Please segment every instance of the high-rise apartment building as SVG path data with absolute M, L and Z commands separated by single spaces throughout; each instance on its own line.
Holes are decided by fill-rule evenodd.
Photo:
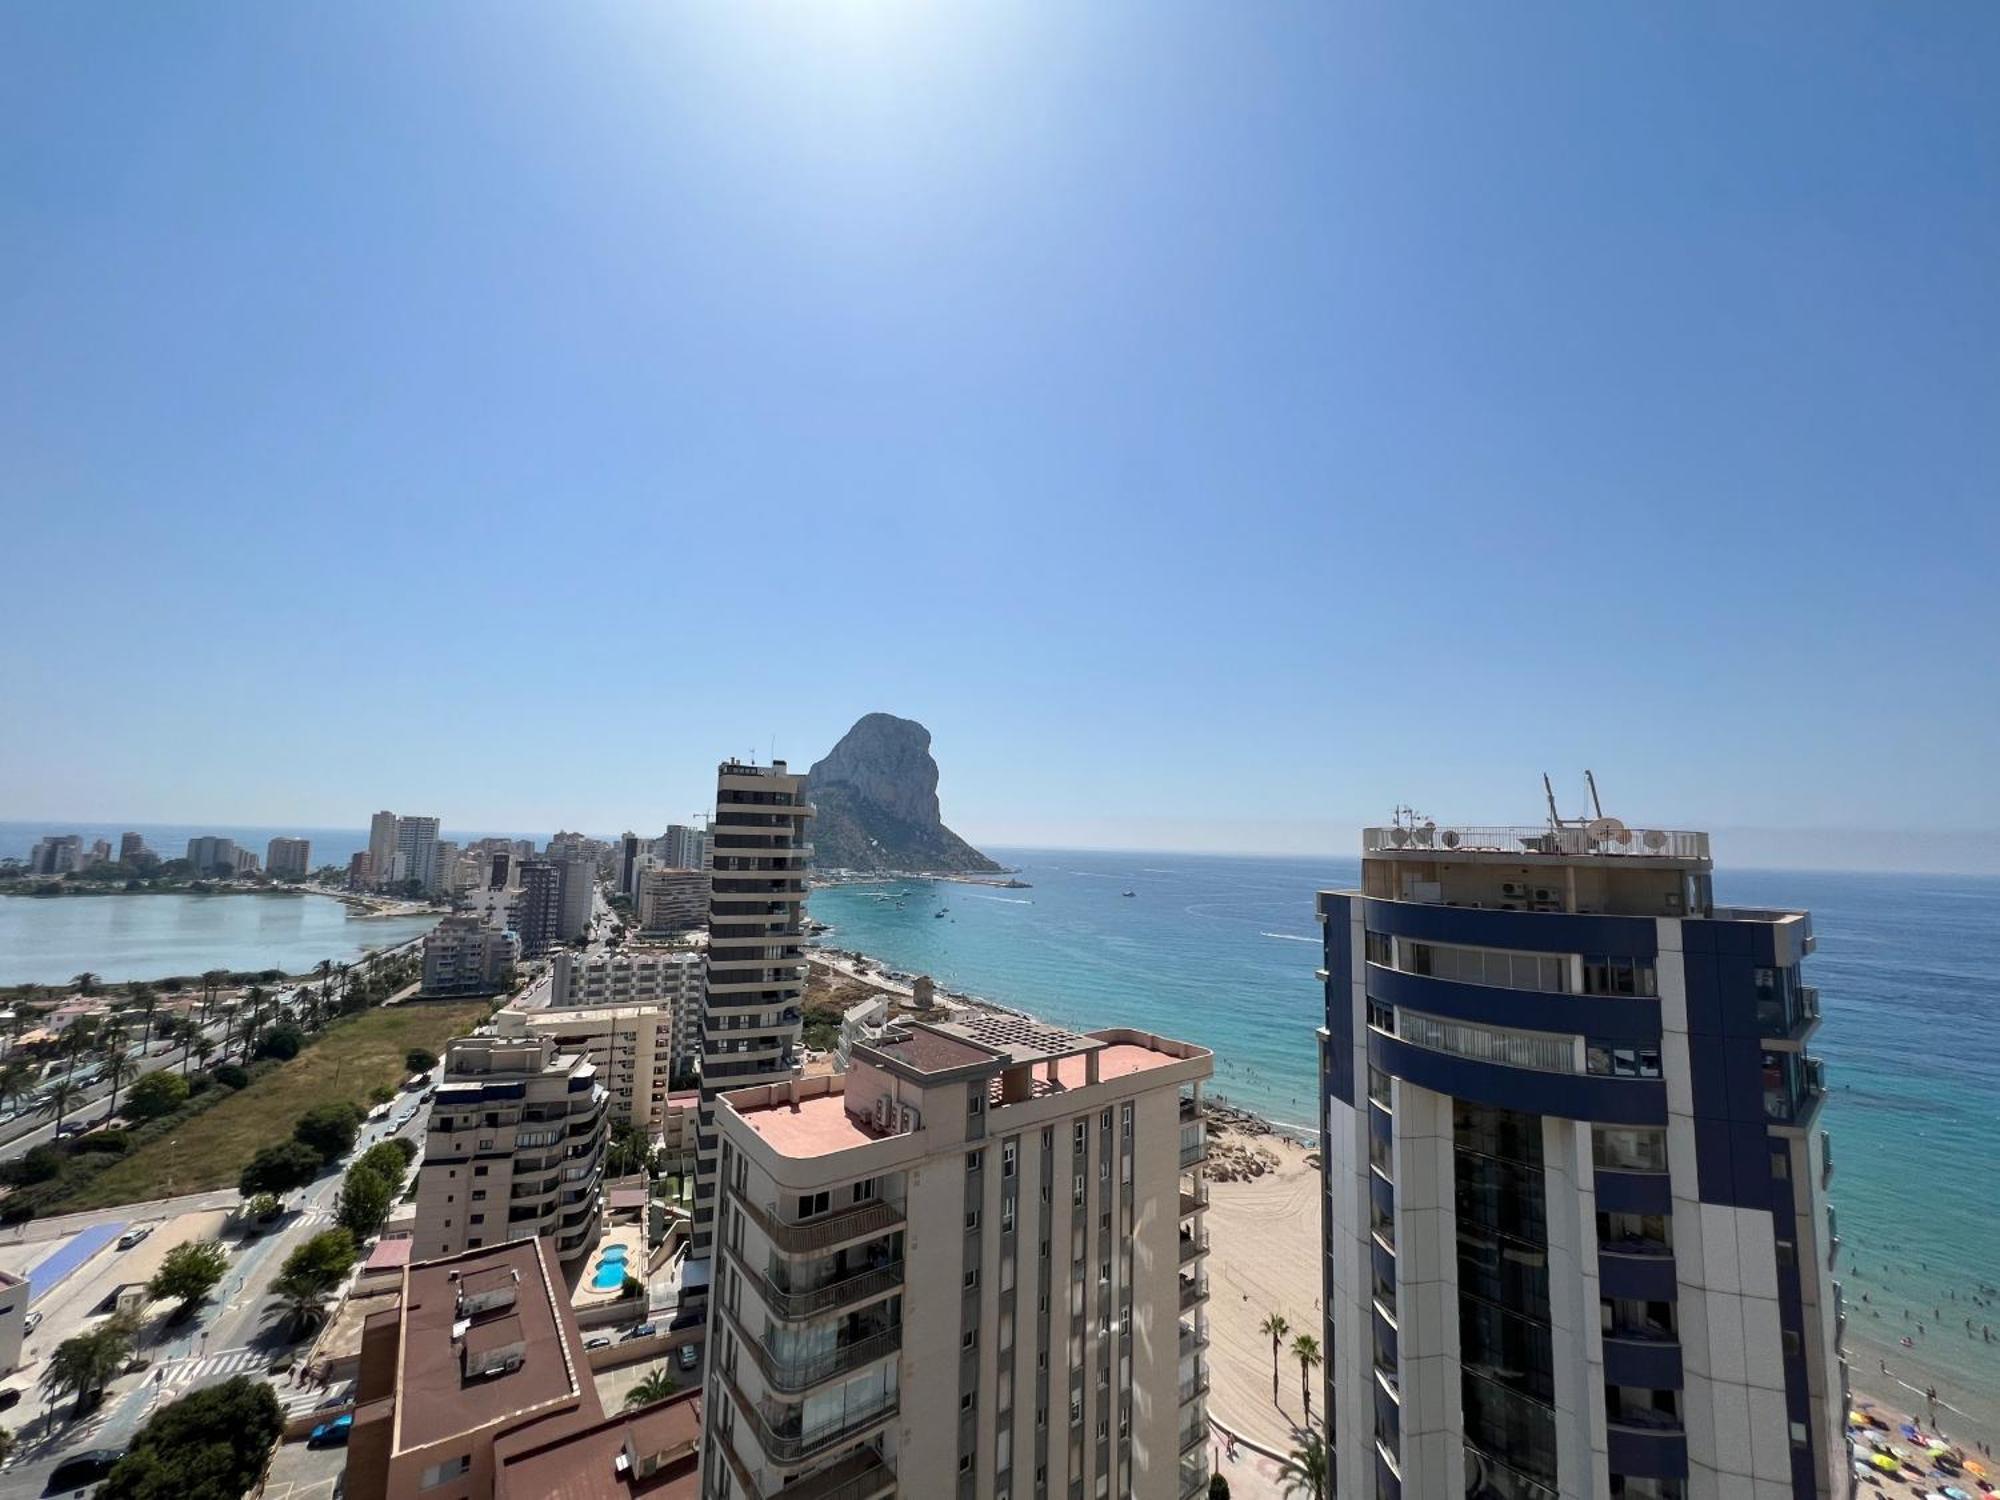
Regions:
M 667 867 L 703 870 L 705 857 L 705 836 L 703 832 L 688 825 L 671 824 L 661 839 L 655 841 L 653 852 Z
M 397 850 L 397 816 L 393 811 L 378 811 L 371 819 L 369 842 L 367 851 L 372 880 L 384 885 L 389 881 Z
M 237 847 L 232 839 L 218 836 L 200 836 L 189 840 L 185 856 L 197 876 L 208 876 L 218 874 L 228 877 L 238 873 Z
M 29 870 L 36 875 L 57 875 L 69 873 L 81 869 L 83 862 L 83 847 L 80 835 L 52 836 L 43 837 L 34 845 L 29 858 Z
M 554 955 L 549 1010 L 642 1006 L 656 1007 L 663 1012 L 667 1034 L 659 1049 L 659 1062 L 670 1080 L 695 1073 L 700 1054 L 701 997 L 704 974 L 703 957 L 694 951 L 633 944 L 615 950 L 582 954 L 561 950 Z
M 595 861 L 585 858 L 573 858 L 561 862 L 561 904 L 559 933 L 564 942 L 585 937 L 590 930 L 597 884 L 597 867 Z
M 706 910 L 708 878 L 700 869 L 647 868 L 640 872 L 636 915 L 640 929 L 647 934 L 662 934 L 689 931 L 702 925 Z
M 310 841 L 304 838 L 279 836 L 269 841 L 265 862 L 266 871 L 274 878 L 302 880 L 308 872 L 310 863 Z
M 436 886 L 439 820 L 435 817 L 411 816 L 396 818 L 396 879 L 413 882 L 426 892 L 433 891 Z
M 629 898 L 636 898 L 641 848 L 641 842 L 636 834 L 628 831 L 620 837 L 618 848 L 618 864 L 616 874 L 616 891 Z
M 667 1115 L 674 1013 L 671 1006 L 652 1003 L 500 1011 L 492 1024 L 497 1035 L 547 1037 L 564 1051 L 588 1057 L 610 1097 L 609 1110 L 613 1122 L 632 1124 L 655 1135 L 661 1131 Z
M 810 845 L 804 839 L 811 808 L 805 799 L 805 777 L 788 773 L 782 760 L 764 768 L 731 760 L 719 766 L 716 809 L 711 823 L 709 929 L 703 1004 L 699 1157 L 689 1262 L 682 1284 L 692 1300 L 704 1295 L 713 1231 L 716 1150 L 712 1103 L 720 1092 L 790 1073 L 796 1069 L 805 976 L 804 927 Z
M 149 852 L 142 834 L 130 830 L 121 835 L 118 857 L 121 863 L 130 863 L 141 858 Z
M 477 914 L 456 914 L 443 917 L 424 939 L 422 993 L 427 997 L 461 995 L 492 995 L 507 987 L 517 954 L 517 942 L 511 934 L 488 925 Z
M 514 904 L 514 922 L 524 958 L 540 957 L 562 941 L 563 893 L 563 868 L 552 861 L 531 859 L 519 862 L 520 893 Z
M 1837 1243 L 1824 1193 L 1832 1158 L 1817 1119 L 1825 1081 L 1807 1047 L 1820 1007 L 1800 968 L 1814 944 L 1807 912 L 1716 907 L 1706 834 L 1554 820 L 1540 828 L 1445 828 L 1426 823 L 1364 830 L 1360 890 L 1323 893 L 1326 1024 L 1320 1035 L 1325 1122 L 1324 1351 L 1335 1494 L 1345 1497 L 1501 1496 L 1513 1500 L 1761 1500 L 1849 1494 L 1840 1298 L 1831 1274 Z
M 423 1159 L 418 1176 L 414 1258 L 429 1259 L 539 1235 L 551 1240 L 559 1260 L 570 1264 L 587 1253 L 599 1236 L 601 1178 L 610 1098 L 594 1065 L 582 1053 L 563 1051 L 550 1037 L 479 1034 L 448 1043 L 444 1075 L 431 1104 Z
M 943 1024 L 907 1023 L 857 1047 L 848 1074 L 775 1081 L 723 1094 L 714 1106 L 719 1152 L 715 1278 L 708 1327 L 704 1496 L 921 1496 L 928 1500 L 1069 1500 L 1075 1496 L 1183 1500 L 1207 1496 L 1206 1145 L 1197 1097 L 1213 1066 L 1206 1049 L 1126 1029 L 1079 1035 L 1010 1015 Z

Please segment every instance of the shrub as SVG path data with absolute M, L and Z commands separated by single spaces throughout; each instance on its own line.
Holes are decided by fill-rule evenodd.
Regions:
M 378 1233 L 385 1223 L 393 1203 L 396 1185 L 365 1165 L 357 1164 L 346 1173 L 336 1208 L 337 1222 L 358 1241 Z
M 406 1054 L 405 1063 L 411 1073 L 426 1073 L 435 1068 L 439 1060 L 435 1054 L 423 1048 L 413 1048 Z
M 191 1091 L 189 1081 L 169 1069 L 164 1068 L 146 1074 L 133 1083 L 126 1096 L 125 1110 L 132 1118 L 144 1121 L 158 1118 L 172 1112 L 187 1100 Z
M 1221 1474 L 1212 1474 L 1208 1489 L 1208 1500 L 1230 1500 L 1230 1487 L 1227 1478 Z
M 181 1312 L 188 1312 L 209 1294 L 227 1272 L 228 1260 L 220 1245 L 214 1241 L 190 1241 L 175 1246 L 167 1252 L 159 1269 L 148 1284 L 148 1290 L 155 1297 L 175 1299 L 181 1303 Z
M 261 1041 L 256 1049 L 256 1057 L 288 1061 L 296 1057 L 304 1044 L 303 1034 L 295 1025 L 284 1023 L 273 1028 Z
M 153 1413 L 98 1491 L 101 1500 L 157 1500 L 161 1497 L 178 1497 L 182 1500 L 229 1500 L 254 1490 L 268 1453 L 281 1432 L 283 1418 L 276 1395 L 268 1383 L 242 1375 L 192 1393 Z
M 120 1129 L 107 1129 L 93 1132 L 78 1138 L 70 1143 L 69 1149 L 72 1155 L 93 1153 L 112 1154 L 122 1154 L 128 1149 L 129 1141 L 126 1132 Z
M 306 1185 L 316 1178 L 324 1163 L 320 1151 L 295 1140 L 261 1148 L 244 1169 L 239 1180 L 239 1189 L 246 1198 L 265 1193 L 283 1194 Z
M 211 1076 L 215 1082 L 234 1090 L 239 1090 L 247 1086 L 252 1079 L 248 1070 L 237 1064 L 222 1064 L 211 1070 Z
M 61 1174 L 63 1166 L 63 1155 L 49 1145 L 40 1145 L 29 1150 L 21 1159 L 17 1171 L 19 1184 L 31 1184 L 53 1180 Z
M 331 1103 L 315 1107 L 299 1118 L 294 1127 L 294 1140 L 317 1149 L 323 1164 L 331 1164 L 353 1148 L 364 1118 L 362 1111 L 352 1103 Z

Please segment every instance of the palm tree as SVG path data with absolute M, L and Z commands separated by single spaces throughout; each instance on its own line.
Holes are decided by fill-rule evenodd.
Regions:
M 252 986 L 246 993 L 245 999 L 249 1010 L 249 1025 L 244 1044 L 245 1058 L 253 1051 L 262 1028 L 262 1021 L 269 995 L 262 986 Z M 226 1040 L 223 1051 L 227 1052 Z
M 295 1271 L 275 1279 L 271 1287 L 281 1298 L 284 1311 L 291 1319 L 297 1333 L 302 1335 L 324 1318 L 331 1288 L 322 1276 L 308 1271 Z
M 107 1041 L 101 1049 L 106 1075 L 110 1083 L 110 1092 L 104 1119 L 107 1123 L 116 1111 L 119 1088 L 137 1072 L 137 1063 L 121 1039 Z
M 209 1023 L 211 1008 L 217 997 L 220 989 L 228 978 L 228 971 L 221 969 L 211 969 L 201 974 L 202 994 L 202 1007 L 201 1022 L 204 1027 Z
M 201 1066 L 205 1067 L 209 1057 L 215 1051 L 215 1043 L 205 1035 L 197 1035 L 193 1040 L 192 1045 Z
M 1302 1333 L 1294 1338 L 1291 1348 L 1292 1354 L 1300 1363 L 1303 1401 L 1306 1425 L 1311 1426 L 1311 1369 L 1323 1363 L 1318 1341 L 1313 1335 Z
M 80 1088 L 65 1074 L 58 1077 L 47 1086 L 38 1109 L 44 1113 L 54 1111 L 54 1130 L 59 1134 L 68 1107 L 76 1098 Z
M 1320 1434 L 1308 1432 L 1302 1443 L 1281 1466 L 1278 1476 L 1283 1487 L 1283 1494 L 1288 1497 L 1299 1496 L 1306 1500 L 1325 1500 L 1329 1475 L 1327 1453 Z
M 324 1008 L 328 1003 L 328 992 L 331 976 L 334 966 L 333 961 L 329 959 L 323 959 L 318 964 L 315 969 L 320 981 L 319 991 L 321 1003 Z
M 81 995 L 87 998 L 93 996 L 97 993 L 99 977 L 94 971 L 84 971 L 74 976 L 72 981 Z
M 1280 1366 L 1279 1361 L 1283 1341 L 1290 1332 L 1290 1324 L 1280 1313 L 1272 1312 L 1259 1324 L 1258 1331 L 1271 1339 L 1273 1360 L 1273 1402 L 1277 1402 L 1278 1396 Z
M 194 1040 L 202 1034 L 202 1026 L 191 1016 L 183 1016 L 174 1023 L 175 1035 L 182 1045 L 183 1055 L 181 1066 L 182 1077 L 187 1075 L 190 1054 Z
M 11 1061 L 0 1067 L 0 1104 L 11 1102 L 16 1104 L 30 1092 L 34 1071 L 30 1064 L 17 1061 Z
M 665 1399 L 680 1388 L 666 1366 L 657 1366 L 627 1392 L 623 1405 L 625 1410 L 632 1410 L 654 1404 Z
M 131 1338 L 126 1328 L 113 1320 L 91 1331 L 65 1340 L 50 1355 L 40 1381 L 55 1400 L 70 1392 L 77 1397 L 76 1414 L 81 1415 L 88 1401 L 102 1393 L 131 1353 Z

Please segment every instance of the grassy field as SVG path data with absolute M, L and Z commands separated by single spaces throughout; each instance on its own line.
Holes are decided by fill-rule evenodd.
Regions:
M 336 1027 L 290 1062 L 185 1124 L 172 1142 L 155 1140 L 102 1172 L 51 1212 L 67 1213 L 235 1185 L 244 1166 L 260 1147 L 288 1139 L 297 1117 L 316 1105 L 346 1100 L 364 1104 L 375 1085 L 397 1085 L 405 1075 L 404 1054 L 419 1046 L 442 1056 L 446 1039 L 465 1034 L 488 1017 L 487 1002 L 454 1005 L 410 1004 L 375 1009 Z

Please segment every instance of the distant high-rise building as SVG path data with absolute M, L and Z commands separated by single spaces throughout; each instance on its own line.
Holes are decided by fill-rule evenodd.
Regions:
M 687 869 L 647 868 L 640 873 L 636 915 L 641 930 L 649 934 L 661 935 L 692 930 L 700 926 L 706 914 L 707 896 L 707 877 L 702 871 Z
M 950 1500 L 1098 1496 L 1196 1500 L 1209 1494 L 1206 1141 L 1199 1094 L 1214 1065 L 1206 1049 L 1132 1029 L 1083 1033 L 991 1015 L 959 1023 L 899 1025 L 856 1047 L 850 1072 L 741 1087 L 713 1105 L 726 1169 L 718 1175 L 719 1289 L 709 1310 L 703 1465 L 706 1493 L 940 1497 Z
M 559 935 L 565 942 L 584 937 L 589 933 L 594 908 L 597 867 L 594 861 L 582 858 L 564 860 L 561 864 L 561 909 Z
M 347 884 L 350 890 L 359 891 L 367 890 L 374 883 L 369 855 L 367 851 L 358 851 L 351 857 L 348 870 Z
M 269 841 L 265 862 L 266 871 L 275 879 L 304 879 L 310 866 L 310 841 L 304 838 L 279 836 Z
M 522 956 L 526 958 L 540 957 L 562 941 L 563 891 L 563 867 L 549 860 L 531 859 L 520 863 L 520 894 L 515 904 L 515 929 L 520 941 Z
M 120 862 L 129 864 L 142 857 L 148 852 L 143 836 L 136 832 L 124 832 L 121 837 L 118 857 Z
M 1804 1050 L 1820 1016 L 1817 993 L 1800 979 L 1814 940 L 1807 912 L 1715 906 L 1706 833 L 1634 828 L 1604 818 L 1511 829 L 1408 824 L 1363 830 L 1360 889 L 1321 892 L 1326 1024 L 1322 1031 L 1324 1382 L 1333 1495 L 1364 1497 L 1843 1497 L 1852 1493 L 1844 1433 L 1847 1393 L 1832 1221 L 1823 1190 L 1832 1165 L 1820 1120 L 1822 1066 Z
M 209 876 L 220 873 L 226 876 L 237 874 L 237 847 L 232 839 L 218 836 L 201 836 L 188 841 L 186 857 L 197 876 Z
M 629 899 L 636 899 L 640 854 L 640 841 L 636 835 L 628 831 L 621 836 L 619 843 L 619 865 L 617 875 L 617 891 Z
M 557 1257 L 568 1265 L 585 1256 L 598 1239 L 601 1215 L 600 1186 L 608 1127 L 609 1095 L 584 1053 L 562 1050 L 549 1037 L 482 1034 L 451 1040 L 430 1112 L 423 1163 L 418 1174 L 414 1257 L 422 1260 L 539 1236 L 551 1241 Z
M 233 851 L 234 873 L 238 876 L 248 876 L 258 873 L 261 863 L 260 857 L 250 850 L 237 846 Z
M 434 889 L 437 875 L 436 861 L 439 824 L 439 818 L 420 816 L 399 816 L 396 823 L 396 852 L 401 858 L 394 877 L 402 881 L 414 881 L 427 893 Z
M 505 986 L 515 960 L 517 944 L 512 934 L 487 926 L 477 915 L 453 915 L 444 917 L 424 939 L 422 992 L 426 996 L 482 995 L 495 994 Z
M 512 877 L 514 857 L 511 852 L 501 851 L 490 854 L 487 884 L 489 889 L 500 890 L 508 888 Z
M 702 831 L 687 825 L 673 824 L 668 827 L 663 838 L 655 842 L 654 851 L 663 863 L 669 867 L 700 870 L 704 868 L 704 848 L 706 840 Z
M 83 861 L 82 839 L 79 835 L 51 836 L 39 840 L 31 852 L 29 863 L 32 873 L 40 875 L 61 875 L 81 869 Z
M 805 776 L 789 774 L 782 760 L 764 768 L 729 760 L 719 767 L 715 814 L 710 826 L 711 854 L 709 928 L 704 994 L 697 1182 L 687 1290 L 692 1299 L 704 1295 L 713 1241 L 718 1141 L 714 1121 L 715 1099 L 721 1092 L 791 1075 L 799 1065 L 797 1051 L 806 968 L 804 936 L 808 851 L 804 834 L 812 809 L 805 799 Z
M 390 878 L 398 843 L 398 819 L 395 813 L 387 810 L 375 813 L 371 820 L 368 850 L 371 878 L 378 883 L 387 883 Z
M 87 863 L 93 864 L 102 863 L 107 863 L 111 860 L 112 848 L 108 840 L 100 838 L 94 840 L 90 848 Z
M 435 843 L 432 855 L 432 876 L 427 888 L 428 893 L 438 895 L 449 895 L 455 891 L 456 865 L 459 855 L 459 846 L 455 841 L 439 840 Z

